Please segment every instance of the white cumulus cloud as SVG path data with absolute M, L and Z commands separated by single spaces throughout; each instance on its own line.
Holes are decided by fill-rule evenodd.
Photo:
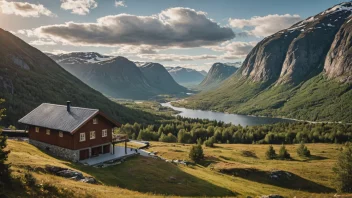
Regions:
M 71 10 L 71 13 L 79 15 L 85 15 L 89 13 L 91 9 L 93 9 L 97 7 L 98 5 L 96 1 L 94 0 L 61 0 L 61 8 L 65 10 Z
M 11 15 L 15 15 L 25 17 L 38 17 L 42 15 L 51 17 L 55 17 L 56 15 L 52 13 L 49 9 L 45 8 L 42 4 L 33 4 L 26 2 L 9 2 L 5 0 L 0 0 L 0 11 L 4 14 Z
M 124 1 L 115 1 L 115 7 L 127 7 L 127 6 Z
M 283 15 L 273 14 L 274 15 L 260 16 L 255 16 L 249 19 L 234 19 L 230 18 L 229 21 L 230 26 L 235 28 L 239 28 L 241 29 L 246 27 L 253 28 L 247 32 L 251 35 L 252 35 L 260 37 L 264 37 L 270 35 L 279 31 L 287 28 L 301 20 L 302 20 L 300 16 L 298 15 L 293 15 L 287 14 Z
M 215 45 L 234 38 L 235 35 L 231 28 L 222 26 L 207 17 L 206 13 L 188 8 L 177 7 L 165 10 L 156 15 L 146 16 L 139 16 L 127 14 L 111 15 L 100 18 L 98 18 L 96 23 L 84 23 L 68 22 L 64 24 L 44 26 L 37 28 L 36 31 L 43 37 L 48 37 L 56 41 L 59 41 L 73 45 L 98 46 L 140 45 L 162 46 L 197 47 L 207 45 Z

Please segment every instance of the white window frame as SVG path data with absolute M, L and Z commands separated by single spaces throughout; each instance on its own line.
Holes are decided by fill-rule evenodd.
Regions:
M 81 133 L 80 134 L 80 142 L 82 142 L 86 141 L 86 139 L 85 132 Z
M 103 129 L 102 132 L 102 137 L 107 137 L 107 132 L 108 130 L 107 129 Z
M 95 131 L 90 131 L 90 139 L 95 139 L 96 138 L 96 134 Z
M 59 131 L 59 137 L 63 138 L 61 137 L 63 137 L 63 132 L 61 131 Z
M 46 135 L 50 135 L 50 131 L 51 133 L 50 129 L 46 129 Z
M 40 127 L 35 127 L 35 132 L 39 133 Z
M 93 124 L 98 124 L 98 119 L 97 118 L 93 118 Z

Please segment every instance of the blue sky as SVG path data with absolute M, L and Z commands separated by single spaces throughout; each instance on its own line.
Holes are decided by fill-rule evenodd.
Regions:
M 132 60 L 158 62 L 166 66 L 180 66 L 208 70 L 213 62 L 234 62 L 243 60 L 245 56 L 255 45 L 259 41 L 265 37 L 310 16 L 314 15 L 336 4 L 343 2 L 338 0 L 203 0 L 127 0 L 123 1 L 107 0 L 44 0 L 18 1 L 0 0 L 0 27 L 15 34 L 40 50 L 47 52 L 95 51 L 103 54 L 118 55 L 124 56 Z M 70 26 L 66 22 L 71 22 Z

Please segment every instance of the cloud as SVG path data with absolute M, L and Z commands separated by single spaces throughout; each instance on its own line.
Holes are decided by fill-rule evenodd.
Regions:
M 35 41 L 30 41 L 29 44 L 31 45 L 35 45 L 39 46 L 44 45 L 55 45 L 57 44 L 53 41 L 47 40 L 33 40 Z
M 137 58 L 138 57 L 142 59 L 146 59 L 152 61 L 168 62 L 175 61 L 188 61 L 199 60 L 212 59 L 216 59 L 219 57 L 216 55 L 211 55 L 207 54 L 201 55 L 189 55 L 171 54 L 137 54 Z
M 4 14 L 11 15 L 15 15 L 25 17 L 38 17 L 42 15 L 51 17 L 55 17 L 56 15 L 46 8 L 41 4 L 33 4 L 26 2 L 9 2 L 5 0 L 0 0 L 0 11 Z
M 82 23 L 68 22 L 64 24 L 56 25 L 43 26 L 37 29 L 41 36 L 45 37 L 49 37 L 56 41 L 66 42 L 73 45 L 96 46 L 117 46 L 122 44 L 131 45 L 173 46 L 184 47 L 197 47 L 207 45 L 214 45 L 231 39 L 236 36 L 230 27 L 223 27 L 207 17 L 206 13 L 187 8 L 178 7 L 165 10 L 156 15 L 148 16 L 139 16 L 127 14 L 112 15 L 99 18 L 96 23 Z
M 117 50 L 113 50 L 111 54 L 113 55 L 117 54 L 118 55 L 137 54 L 155 54 L 161 50 L 163 48 L 157 48 L 153 46 L 147 45 L 133 46 L 135 45 L 122 45 L 124 46 L 120 46 Z
M 91 9 L 93 9 L 97 7 L 98 6 L 97 2 L 94 1 L 96 0 L 61 0 L 61 8 L 65 10 L 72 10 L 71 13 L 79 15 L 85 15 L 89 13 Z
M 217 46 L 207 47 L 215 51 L 217 51 L 226 52 L 220 57 L 223 59 L 242 59 L 246 57 L 246 56 L 253 48 L 253 47 L 258 43 L 254 41 L 252 42 L 245 42 L 231 41 L 227 41 Z
M 127 6 L 124 1 L 115 1 L 115 7 L 127 7 Z
M 239 28 L 241 29 L 247 27 L 253 28 L 252 30 L 248 31 L 248 34 L 260 37 L 264 37 L 270 35 L 279 31 L 287 28 L 301 20 L 302 20 L 300 16 L 298 15 L 293 15 L 287 14 L 283 15 L 273 14 L 275 15 L 270 15 L 259 17 L 261 16 L 255 16 L 249 19 L 234 19 L 230 18 L 229 21 L 230 26 L 235 28 Z

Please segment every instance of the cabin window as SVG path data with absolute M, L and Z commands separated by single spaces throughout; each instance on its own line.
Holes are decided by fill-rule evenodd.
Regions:
M 98 119 L 96 118 L 93 119 L 93 124 L 98 124 Z
M 35 132 L 39 133 L 39 127 L 35 127 Z
M 107 129 L 103 129 L 102 132 L 102 137 L 107 137 Z
M 95 131 L 91 131 L 90 134 L 90 139 L 95 139 Z
M 63 132 L 61 131 L 59 131 L 59 137 L 63 137 Z
M 50 135 L 50 129 L 46 129 L 46 135 Z
M 85 133 L 80 133 L 80 142 L 82 142 L 86 140 Z

